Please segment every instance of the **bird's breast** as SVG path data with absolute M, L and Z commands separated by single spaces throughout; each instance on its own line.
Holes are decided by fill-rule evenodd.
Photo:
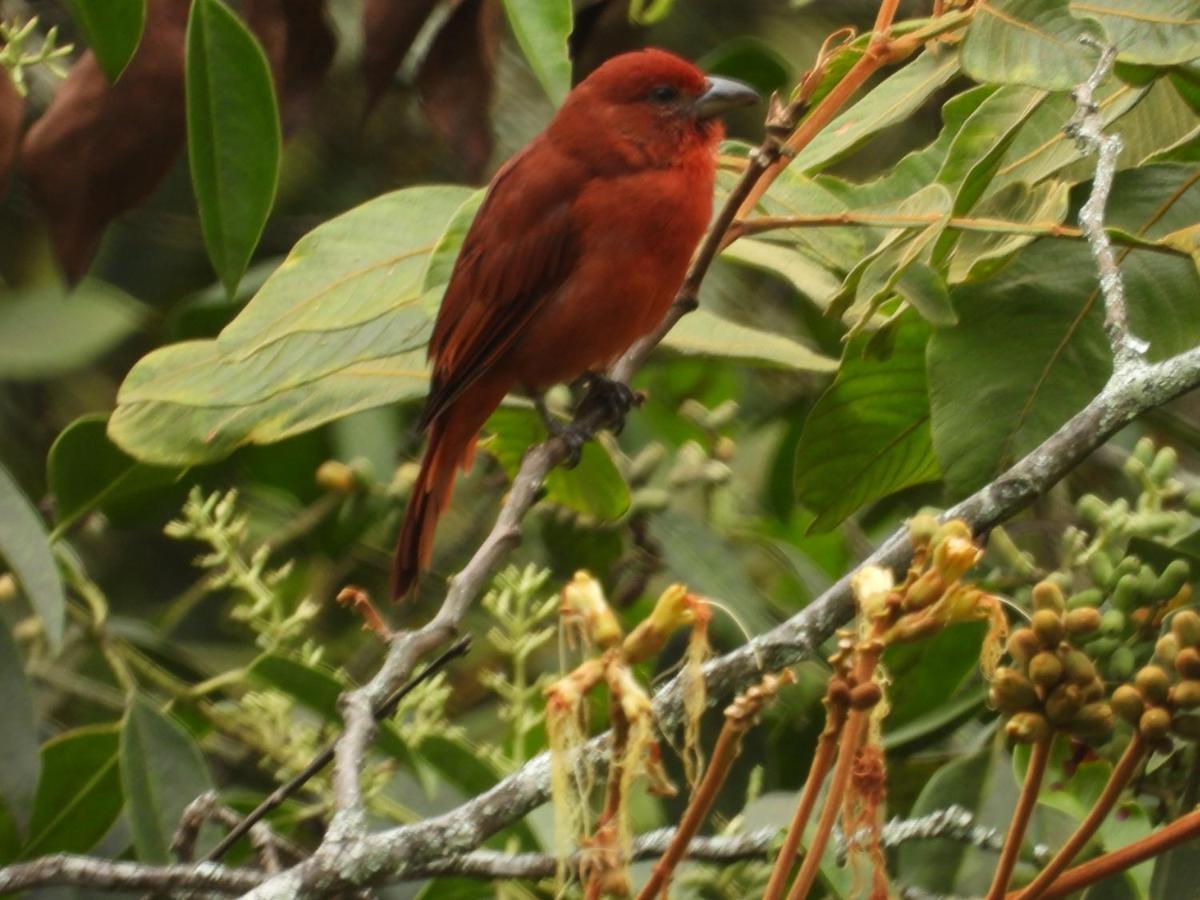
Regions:
M 690 259 L 709 221 L 712 201 L 713 165 L 709 156 L 704 165 L 687 168 L 655 169 L 588 183 L 572 207 L 572 219 L 576 224 L 576 256 L 569 276 L 513 347 L 511 361 L 521 383 L 537 389 L 576 378 L 585 371 L 603 369 L 662 320 L 684 278 Z

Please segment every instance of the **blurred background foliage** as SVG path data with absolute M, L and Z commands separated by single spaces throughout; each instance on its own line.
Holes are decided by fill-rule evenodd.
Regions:
M 439 235 L 497 166 L 548 122 L 566 69 L 519 42 L 511 25 L 554 15 L 553 3 L 429 2 L 408 46 L 363 48 L 387 4 L 328 0 L 326 32 L 306 32 L 289 45 L 285 4 L 230 4 L 257 33 L 279 89 L 282 128 L 277 190 L 270 167 L 234 173 L 249 196 L 266 197 L 260 241 L 206 212 L 184 151 L 181 80 L 172 98 L 127 99 L 103 144 L 136 130 L 163 137 L 146 169 L 105 169 L 103 148 L 19 161 L 0 196 L 0 525 L 10 566 L 47 570 L 42 587 L 0 578 L 0 691 L 21 719 L 0 736 L 0 752 L 15 761 L 0 781 L 0 862 L 66 849 L 163 862 L 165 838 L 187 799 L 212 784 L 245 809 L 295 771 L 335 731 L 341 686 L 372 673 L 382 647 L 334 597 L 347 582 L 383 598 L 391 546 L 418 451 L 419 380 L 402 402 L 341 416 L 263 446 L 235 441 L 211 454 L 176 449 L 206 434 L 154 406 L 111 433 L 118 388 L 139 359 L 179 341 L 213 340 L 239 314 L 301 237 L 335 216 L 397 188 L 447 184 L 469 186 L 376 200 L 373 236 L 383 246 Z M 373 812 L 407 822 L 474 794 L 545 746 L 537 689 L 555 668 L 553 592 L 581 567 L 597 573 L 628 623 L 645 615 L 663 586 L 679 580 L 731 608 L 713 627 L 718 652 L 784 620 L 920 507 L 962 497 L 1035 443 L 1104 384 L 1108 352 L 1094 310 L 1094 269 L 1081 243 L 966 234 L 953 251 L 908 229 L 896 246 L 931 253 L 939 289 L 875 284 L 893 305 L 872 318 L 871 259 L 891 273 L 882 229 L 792 231 L 719 260 L 703 288 L 705 311 L 752 329 L 662 350 L 636 380 L 650 398 L 618 438 L 605 435 L 527 518 L 515 566 L 472 614 L 467 627 L 483 636 L 467 660 L 413 699 L 384 731 L 369 774 Z M 931 811 L 955 802 L 1002 828 L 1016 790 L 977 671 L 981 627 L 956 626 L 925 647 L 899 648 L 889 725 L 889 814 Z M 576 81 L 613 53 L 653 44 L 681 53 L 709 70 L 787 92 L 837 27 L 870 29 L 873 2 L 576 2 L 571 71 Z M 942 220 L 951 198 L 926 186 L 965 119 L 1006 79 L 976 53 L 974 83 L 955 67 L 909 105 L 870 108 L 866 139 L 828 150 L 821 174 L 782 182 L 766 213 L 824 212 L 804 204 L 831 195 L 852 208 L 891 203 L 892 210 Z M 1127 146 L 1112 222 L 1133 233 L 1170 196 L 1168 221 L 1148 241 L 1195 223 L 1197 77 L 1195 36 L 1173 58 L 1126 60 L 1110 103 Z M 988 558 L 994 586 L 1019 594 L 1036 576 L 1077 566 L 1062 537 L 1089 520 L 1075 508 L 1081 494 L 1131 502 L 1157 488 L 1120 474 L 1142 433 L 1172 446 L 1171 476 L 1184 486 L 1170 495 L 1175 513 L 1196 483 L 1196 402 L 1185 398 L 1122 436 L 1012 525 Z M 1067 84 L 1002 88 L 1007 142 L 993 144 L 977 214 L 1073 223 L 1092 165 L 1056 146 L 1036 161 L 1071 114 Z M 732 827 L 785 824 L 823 718 L 819 702 L 827 671 L 815 661 L 754 731 L 719 805 Z M 499 413 L 439 532 L 438 552 L 416 602 L 384 611 L 396 627 L 425 620 L 488 528 L 523 450 L 542 434 L 535 416 L 515 404 Z M 1138 251 L 1126 277 L 1141 278 L 1164 295 L 1132 311 L 1161 356 L 1197 341 L 1195 265 L 1157 251 Z M 960 845 L 905 849 L 894 858 L 905 884 L 969 894 L 990 870 L 985 853 Z M 90 33 L 86 1 L 0 0 L 0 20 L 37 21 L 80 50 Z M 1161 765 L 1137 821 L 1163 821 L 1200 785 L 1194 746 Z M 207 77 L 215 97 L 237 97 L 255 117 L 269 99 L 220 91 L 220 59 L 240 73 L 260 63 L 214 3 Z M 1136 536 L 1155 571 L 1194 558 L 1195 519 Z M 277 814 L 275 823 L 299 841 L 310 843 L 330 805 L 322 781 Z M 65 85 L 44 62 L 27 67 L 18 119 L 29 125 Z M 762 873 L 693 871 L 685 889 L 707 896 L 741 894 Z M 158 47 L 183 46 L 179 3 L 150 1 Z M 65 588 L 65 624 L 56 636 L 31 616 L 28 600 Z M 550 845 L 547 810 L 493 842 L 500 848 Z M 761 138 L 762 109 L 736 113 L 728 122 L 733 157 Z M 674 821 L 682 802 L 645 800 L 636 809 L 638 831 Z M 1043 841 L 1062 835 L 1079 803 L 1040 811 L 1034 830 Z M 413 273 L 411 304 L 427 318 L 439 281 Z M 210 368 L 216 399 L 237 393 L 241 376 Z M 1101 896 L 1151 896 L 1147 874 Z M 15 536 L 49 531 L 52 561 Z M 861 485 L 846 473 L 870 470 L 884 446 L 886 472 Z M 70 231 L 65 207 L 89 195 L 83 222 Z M 423 893 L 494 893 L 449 880 Z M 146 374 L 199 390 L 189 370 Z M 106 47 L 101 68 L 121 71 L 122 46 Z M 832 866 L 824 889 L 852 897 Z M 902 3 L 900 18 L 929 15 L 924 3 Z M 192 167 L 221 148 L 190 147 Z M 169 786 L 166 809 L 143 800 Z M 669 668 L 683 644 L 674 644 L 656 667 Z

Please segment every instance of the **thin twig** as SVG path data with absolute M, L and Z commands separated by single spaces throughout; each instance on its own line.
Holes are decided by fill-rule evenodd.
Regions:
M 218 860 L 245 834 L 270 812 L 295 793 L 334 758 L 336 745 L 336 741 L 325 748 L 298 774 L 275 790 L 225 836 L 203 859 L 210 862 Z M 420 684 L 434 675 L 454 659 L 465 654 L 470 648 L 471 636 L 465 636 L 428 664 L 417 676 L 395 691 L 371 712 L 373 722 L 380 722 L 391 716 L 402 699 Z
M 1054 733 L 1050 732 L 1047 736 L 1033 743 L 1027 771 L 988 895 L 986 900 L 1003 900 L 1017 862 L 1022 844 L 1037 798 L 1049 759 Z
M 1113 770 L 1102 792 L 1083 821 L 1050 862 L 1027 887 L 1016 895 L 1017 900 L 1036 900 L 1043 895 L 1055 880 L 1069 865 L 1100 827 L 1109 814 L 1145 756 L 1146 746 L 1139 731 L 1134 730 L 1133 736 Z
M 1121 138 L 1116 134 L 1106 134 L 1102 131 L 1104 123 L 1099 106 L 1094 99 L 1095 92 L 1111 71 L 1117 55 L 1116 46 L 1102 46 L 1086 35 L 1081 41 L 1100 50 L 1100 57 L 1094 70 L 1087 80 L 1075 88 L 1072 93 L 1077 105 L 1076 112 L 1064 129 L 1076 142 L 1083 151 L 1097 153 L 1097 164 L 1090 194 L 1079 214 L 1079 222 L 1087 239 L 1098 269 L 1100 287 L 1105 306 L 1105 329 L 1113 351 L 1115 368 L 1122 369 L 1143 363 L 1147 344 L 1129 331 L 1123 282 L 1110 239 L 1105 229 L 1105 210 L 1117 168 L 1117 158 L 1122 148 Z

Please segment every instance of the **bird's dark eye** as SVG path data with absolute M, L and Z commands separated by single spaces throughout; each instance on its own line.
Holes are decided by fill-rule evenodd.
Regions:
M 660 85 L 653 88 L 649 94 L 649 99 L 657 103 L 668 103 L 677 99 L 679 95 L 678 90 L 670 85 Z

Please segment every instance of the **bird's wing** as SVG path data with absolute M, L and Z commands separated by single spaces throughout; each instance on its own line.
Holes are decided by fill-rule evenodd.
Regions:
M 500 169 L 468 233 L 448 285 L 429 345 L 429 356 L 434 362 L 431 388 L 420 425 L 424 429 L 501 356 L 529 320 L 551 298 L 571 268 L 576 250 L 571 218 L 571 203 L 578 190 L 570 166 L 537 140 Z

